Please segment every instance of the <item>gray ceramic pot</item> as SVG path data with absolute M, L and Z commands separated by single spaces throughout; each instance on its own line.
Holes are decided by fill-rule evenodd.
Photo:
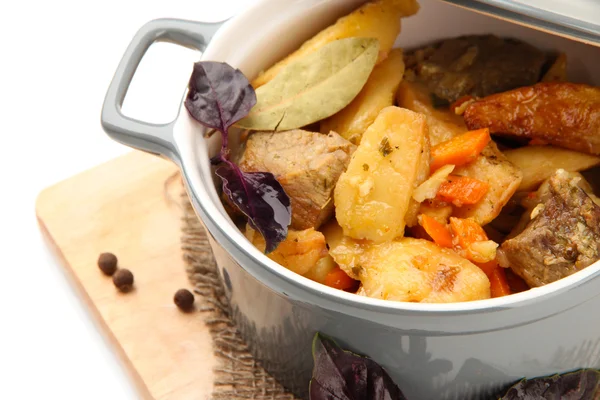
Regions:
M 333 336 L 345 347 L 370 356 L 386 368 L 410 400 L 485 398 L 510 382 L 523 376 L 532 377 L 584 367 L 600 367 L 600 320 L 595 313 L 600 306 L 600 264 L 596 264 L 574 275 L 544 287 L 502 298 L 458 304 L 421 304 L 390 302 L 362 297 L 328 288 L 297 275 L 273 262 L 252 246 L 231 222 L 220 203 L 209 161 L 220 145 L 218 134 L 207 140 L 202 137 L 202 127 L 190 118 L 182 105 L 177 120 L 165 125 L 154 125 L 125 117 L 120 110 L 128 85 L 143 54 L 153 41 L 166 40 L 204 50 L 203 59 L 229 62 L 250 77 L 282 57 L 320 29 L 360 4 L 361 0 L 263 0 L 240 13 L 221 27 L 183 20 L 155 20 L 141 28 L 126 51 L 108 91 L 102 113 L 102 126 L 113 139 L 132 147 L 169 158 L 180 167 L 193 206 L 209 233 L 211 243 L 233 310 L 236 323 L 255 355 L 274 376 L 300 396 L 306 396 L 312 367 L 311 340 L 317 331 Z M 434 0 L 421 0 L 421 12 L 405 21 L 397 45 L 410 47 L 433 39 L 467 33 L 493 33 L 520 37 L 537 46 L 565 51 L 571 62 L 571 74 L 596 84 L 600 83 L 596 67 L 600 62 L 599 49 L 481 15 Z

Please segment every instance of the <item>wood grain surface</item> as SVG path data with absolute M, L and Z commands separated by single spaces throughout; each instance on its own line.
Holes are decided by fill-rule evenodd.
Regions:
M 180 210 L 177 203 L 170 201 L 164 192 L 164 182 L 177 171 L 175 166 L 168 161 L 140 152 L 134 151 L 47 188 L 39 195 L 36 207 L 37 217 L 48 243 L 55 251 L 96 321 L 122 360 L 138 388 L 141 398 L 166 399 L 205 399 L 211 397 L 214 361 L 209 333 L 201 317 L 197 312 L 187 313 L 180 312 L 173 303 L 173 295 L 180 287 L 192 288 L 186 276 L 180 248 Z M 120 293 L 114 286 L 110 277 L 104 276 L 98 268 L 96 262 L 100 252 L 112 252 L 119 258 L 119 267 L 130 269 L 135 277 L 134 289 L 127 294 Z M 181 184 L 177 179 L 168 188 L 175 200 L 179 200 Z

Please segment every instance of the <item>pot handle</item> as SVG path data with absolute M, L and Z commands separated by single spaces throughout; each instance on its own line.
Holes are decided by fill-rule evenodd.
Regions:
M 108 89 L 102 108 L 101 123 L 104 130 L 112 139 L 128 146 L 150 153 L 164 156 L 174 161 L 177 157 L 177 151 L 173 138 L 173 128 L 176 120 L 165 124 L 156 124 L 145 122 L 125 116 L 121 110 L 123 102 L 131 81 L 142 58 L 150 46 L 157 41 L 171 42 L 186 47 L 203 51 L 212 37 L 224 21 L 216 23 L 204 23 L 179 19 L 156 19 L 147 23 L 139 29 L 126 50 L 119 64 Z

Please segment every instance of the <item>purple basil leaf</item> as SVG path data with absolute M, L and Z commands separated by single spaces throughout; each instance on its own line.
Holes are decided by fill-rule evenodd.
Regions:
M 248 217 L 250 225 L 261 233 L 266 242 L 266 254 L 270 253 L 287 237 L 288 227 L 291 221 L 290 199 L 280 184 L 270 172 L 245 173 L 228 158 L 228 131 L 231 126 L 248 114 L 257 101 L 255 91 L 241 71 L 221 62 L 202 61 L 195 64 L 188 86 L 188 92 L 185 102 L 186 109 L 193 118 L 205 126 L 220 131 L 222 136 L 222 144 L 220 154 L 211 158 L 211 165 L 226 164 L 215 171 L 222 179 L 224 192 L 235 205 Z
M 513 385 L 500 400 L 600 400 L 600 371 L 592 369 L 583 369 L 576 371 L 563 374 L 522 380 Z
M 232 67 L 226 63 L 206 61 L 202 61 L 194 64 L 193 72 L 189 82 L 189 89 L 185 104 L 186 108 L 193 118 L 205 126 L 216 129 L 226 136 L 229 128 L 235 123 L 246 116 L 256 103 L 256 94 L 248 80 L 241 71 Z
M 406 400 L 405 396 L 384 369 L 372 359 L 343 350 L 331 339 L 317 333 L 313 342 L 313 348 L 314 368 L 309 390 L 311 400 Z
M 223 180 L 223 191 L 236 206 L 248 217 L 250 225 L 261 233 L 266 242 L 265 254 L 272 252 L 280 242 L 287 238 L 288 226 L 291 222 L 291 209 L 290 200 L 280 183 L 276 180 L 273 174 L 266 172 L 254 172 L 250 173 L 244 172 L 228 160 L 224 165 L 217 168 L 215 172 Z

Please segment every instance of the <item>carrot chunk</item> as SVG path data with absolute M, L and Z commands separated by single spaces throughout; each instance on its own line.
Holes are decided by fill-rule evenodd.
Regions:
M 476 204 L 483 198 L 489 189 L 489 185 L 485 182 L 472 178 L 464 176 L 449 175 L 446 182 L 441 185 L 438 190 L 437 195 L 442 201 L 450 202 L 456 206 L 460 207 L 465 204 L 469 205 Z
M 455 244 L 459 247 L 458 251 L 466 250 L 466 257 L 475 263 L 487 276 L 490 282 L 491 297 L 499 297 L 513 294 L 508 282 L 505 269 L 500 266 L 496 259 L 485 263 L 477 262 L 473 261 L 469 248 L 472 243 L 484 241 L 488 240 L 487 236 L 483 228 L 471 219 L 463 219 L 451 217 L 450 224 L 455 240 Z
M 491 139 L 488 127 L 481 129 L 470 131 L 439 144 L 431 148 L 431 159 L 430 168 L 432 172 L 444 165 L 451 164 L 458 166 L 466 164 L 475 160 Z
M 496 267 L 493 271 L 491 276 L 489 277 L 490 281 L 490 288 L 492 298 L 500 297 L 512 294 L 510 287 L 507 281 L 505 270 L 501 267 Z
M 466 219 L 450 217 L 450 225 L 453 235 L 457 241 L 456 243 L 463 249 L 468 249 L 470 245 L 476 242 L 484 241 L 488 240 L 487 236 L 482 227 L 471 218 Z
M 442 247 L 451 248 L 453 247 L 452 236 L 450 232 L 446 226 L 433 218 L 423 214 L 421 216 L 420 223 L 427 233 L 433 240 L 436 244 Z
M 500 268 L 496 260 L 493 260 L 486 263 L 475 263 L 488 277 L 489 279 L 493 274 L 495 269 Z
M 336 289 L 343 290 L 348 290 L 356 288 L 358 285 L 358 281 L 354 280 L 349 276 L 337 265 L 332 271 L 327 274 L 324 281 L 326 285 Z

